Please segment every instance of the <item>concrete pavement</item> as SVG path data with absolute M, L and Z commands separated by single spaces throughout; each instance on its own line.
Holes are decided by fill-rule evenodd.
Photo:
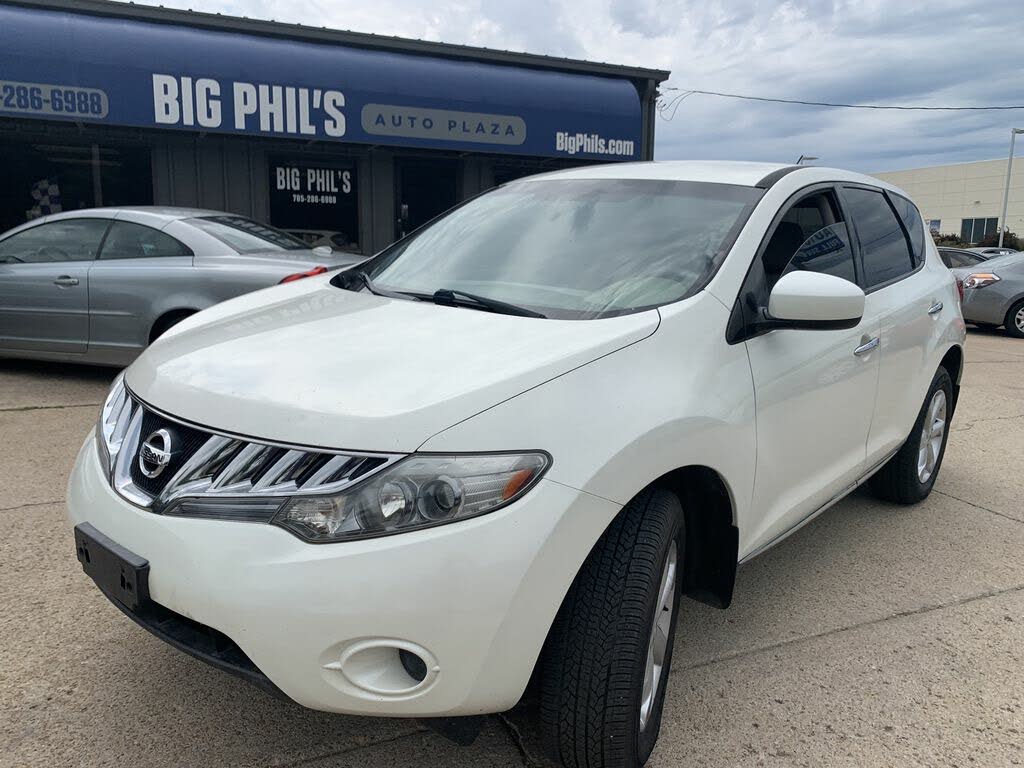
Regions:
M 962 394 L 936 492 L 921 506 L 896 509 L 859 492 L 741 570 L 733 608 L 722 612 L 687 601 L 681 618 L 661 738 L 650 766 L 717 766 L 1012 765 L 1024 763 L 1024 343 L 993 332 L 970 332 Z M 458 747 L 413 721 L 344 717 L 312 712 L 265 695 L 162 644 L 129 622 L 100 595 L 75 561 L 62 506 L 67 472 L 114 373 L 107 370 L 0 360 L 0 766 L 416 766 L 520 766 L 537 762 L 538 749 L 527 710 L 490 718 L 473 747 Z

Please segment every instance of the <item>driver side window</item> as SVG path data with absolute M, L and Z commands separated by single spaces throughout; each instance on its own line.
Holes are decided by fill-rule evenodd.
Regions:
M 98 248 L 109 223 L 106 219 L 63 219 L 39 225 L 13 235 L 0 242 L 0 263 L 46 263 L 80 261 L 90 261 L 95 259 Z
M 781 218 L 762 256 L 762 260 L 768 292 L 781 276 L 795 270 L 811 271 L 834 275 L 856 283 L 857 279 L 849 233 L 832 190 L 822 190 L 808 195 L 792 205 Z

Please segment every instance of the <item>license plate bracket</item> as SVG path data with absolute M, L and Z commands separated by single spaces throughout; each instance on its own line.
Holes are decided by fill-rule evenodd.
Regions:
M 81 523 L 74 528 L 77 556 L 85 573 L 90 576 L 101 590 L 110 598 L 117 601 L 133 612 L 137 612 L 146 606 L 150 599 L 148 586 L 149 562 L 115 542 L 89 523 Z

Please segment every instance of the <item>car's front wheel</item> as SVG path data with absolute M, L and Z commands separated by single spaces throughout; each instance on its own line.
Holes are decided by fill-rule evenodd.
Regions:
M 541 722 L 548 751 L 553 758 L 572 768 L 637 768 L 645 763 L 657 741 L 672 655 L 673 640 L 682 586 L 684 539 L 680 502 L 673 493 L 651 488 L 626 505 L 589 554 L 560 610 L 544 649 L 541 670 Z
M 909 437 L 900 449 L 869 481 L 869 486 L 873 493 L 882 499 L 902 504 L 918 503 L 929 495 L 940 469 L 949 433 L 949 424 L 953 403 L 953 389 L 952 380 L 945 367 L 940 367 L 934 377 L 917 420 Z

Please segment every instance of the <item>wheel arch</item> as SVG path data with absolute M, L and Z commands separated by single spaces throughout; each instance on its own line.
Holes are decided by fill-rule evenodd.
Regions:
M 148 341 L 150 344 L 154 342 L 161 332 L 166 331 L 173 323 L 170 321 L 179 322 L 201 310 L 195 307 L 181 306 L 175 308 L 164 310 L 154 319 L 150 326 L 148 337 Z
M 685 531 L 684 564 L 684 593 L 695 600 L 720 608 L 727 608 L 731 603 L 737 570 L 739 533 L 736 523 L 735 504 L 728 485 L 722 475 L 710 467 L 702 465 L 690 465 L 667 472 L 650 485 L 670 491 L 678 497 L 683 510 Z
M 940 367 L 945 368 L 950 375 L 953 383 L 953 395 L 950 410 L 950 418 L 955 412 L 960 390 L 960 385 L 964 362 L 964 356 L 963 349 L 959 344 L 954 344 L 945 353 L 940 363 Z

